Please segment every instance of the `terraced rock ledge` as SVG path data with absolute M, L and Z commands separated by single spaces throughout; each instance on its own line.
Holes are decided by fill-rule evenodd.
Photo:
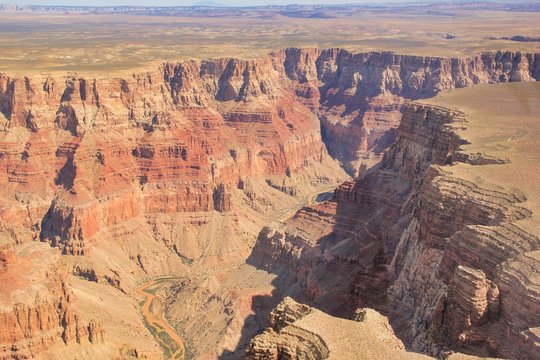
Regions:
M 343 49 L 289 48 L 248 60 L 232 58 L 167 62 L 151 69 L 115 78 L 54 73 L 24 76 L 0 75 L 0 242 L 0 302 L 0 356 L 17 357 L 126 359 L 163 357 L 164 351 L 146 325 L 140 308 L 147 297 L 136 290 L 144 283 L 167 276 L 176 279 L 156 292 L 163 315 L 185 345 L 187 357 L 235 359 L 243 356 L 251 338 L 263 329 L 267 314 L 285 295 L 331 314 L 350 318 L 357 308 L 374 308 L 388 318 L 406 348 L 438 356 L 448 349 L 516 357 L 536 352 L 537 327 L 535 261 L 538 244 L 534 202 L 539 198 L 532 172 L 537 161 L 533 144 L 522 155 L 520 147 L 538 127 L 525 115 L 538 113 L 536 84 L 489 88 L 481 84 L 534 81 L 540 77 L 540 53 L 499 51 L 458 58 L 403 55 L 387 52 L 354 53 Z M 452 105 L 439 100 L 411 103 L 454 88 L 476 87 Z M 336 188 L 332 200 L 316 203 L 318 195 Z M 35 298 L 39 278 L 52 285 Z M 21 318 L 21 302 L 29 312 L 30 323 L 14 321 Z M 485 113 L 475 113 L 485 90 Z M 332 357 L 333 344 L 321 335 Z M 27 250 L 39 244 L 29 257 Z M 314 345 L 322 355 L 324 346 Z
M 304 208 L 288 221 L 265 228 L 261 233 L 249 262 L 276 274 L 278 287 L 295 289 L 295 298 L 335 315 L 350 318 L 358 307 L 371 307 L 388 316 L 396 334 L 409 349 L 437 357 L 448 356 L 452 350 L 478 356 L 489 356 L 516 359 L 534 359 L 540 356 L 539 328 L 540 324 L 540 177 L 540 151 L 536 144 L 540 134 L 540 83 L 521 83 L 480 86 L 443 93 L 437 97 L 410 104 L 405 110 L 395 141 L 378 167 L 358 181 L 346 183 L 336 190 L 331 201 Z M 268 332 L 254 339 L 250 348 L 271 347 Z

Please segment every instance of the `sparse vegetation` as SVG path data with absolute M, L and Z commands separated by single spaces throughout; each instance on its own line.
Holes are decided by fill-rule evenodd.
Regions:
M 156 299 L 156 294 L 163 285 L 174 280 L 174 278 L 166 277 L 156 279 L 150 283 L 139 288 L 141 293 L 149 294 L 148 295 L 147 299 L 140 304 L 143 311 L 143 321 L 145 325 L 161 347 L 164 353 L 165 358 L 170 359 L 185 359 L 185 354 L 183 341 L 173 332 L 171 333 L 178 338 L 178 341 L 174 340 L 168 332 L 172 330 L 165 329 L 165 325 L 159 323 L 167 320 L 161 320 L 158 314 L 161 306 L 156 306 L 156 302 L 160 300 Z M 149 316 L 152 320 L 148 320 Z
M 446 16 L 429 16 L 422 10 L 393 9 L 384 11 L 354 10 L 327 10 L 302 16 L 294 14 L 294 22 L 289 16 L 273 17 L 247 11 L 243 16 L 210 17 L 211 11 L 193 18 L 185 13 L 176 13 L 172 16 L 154 16 L 127 14 L 120 16 L 115 14 L 41 13 L 29 17 L 25 14 L 0 12 L 1 36 L 0 50 L 2 62 L 0 70 L 11 73 L 53 71 L 102 72 L 145 70 L 154 62 L 175 61 L 181 58 L 252 57 L 262 56 L 270 51 L 293 46 L 330 48 L 339 47 L 357 51 L 383 50 L 424 55 L 460 56 L 498 49 L 500 44 L 484 40 L 491 36 L 506 36 L 519 31 L 524 38 L 537 36 L 537 15 L 533 13 L 520 13 L 519 25 L 515 21 L 515 12 L 501 12 L 494 18 L 491 12 L 478 9 L 468 11 L 466 16 L 458 9 L 445 11 Z M 515 41 L 504 46 L 508 50 L 539 51 L 539 43 L 523 43 Z M 445 37 L 447 33 L 455 37 L 450 43 Z

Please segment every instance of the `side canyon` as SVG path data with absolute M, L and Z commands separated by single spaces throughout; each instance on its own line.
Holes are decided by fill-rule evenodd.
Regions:
M 405 349 L 439 357 L 453 350 L 474 355 L 532 359 L 539 354 L 539 229 L 536 225 L 537 184 L 494 178 L 489 174 L 518 172 L 530 165 L 519 161 L 526 150 L 535 156 L 531 146 L 504 155 L 514 138 L 531 141 L 527 119 L 511 133 L 493 133 L 488 121 L 474 123 L 473 118 L 495 118 L 513 105 L 534 112 L 538 109 L 536 79 L 540 78 L 540 53 L 493 52 L 465 58 L 407 56 L 384 52 L 352 53 L 342 49 L 289 49 L 251 60 L 229 59 L 182 61 L 121 78 L 46 75 L 19 78 L 0 73 L 0 359 L 51 358 L 160 358 L 164 354 L 140 314 L 140 285 L 167 276 L 166 284 L 157 290 L 165 317 L 185 340 L 187 355 L 193 358 L 236 358 L 277 359 L 290 352 L 289 337 L 318 352 L 315 358 L 335 356 L 335 344 L 320 345 L 319 335 L 311 333 L 309 321 L 340 322 L 331 316 L 354 318 L 357 308 L 366 308 L 367 323 L 389 332 L 381 350 L 403 355 Z M 440 99 L 425 100 L 447 90 L 469 87 L 472 92 Z M 271 310 L 287 295 L 310 306 L 289 299 L 274 311 L 269 330 L 250 340 L 264 329 Z M 519 86 L 490 92 L 488 83 L 530 82 Z M 531 94 L 524 103 L 503 101 L 517 91 Z M 500 109 L 488 115 L 477 115 L 473 98 L 482 107 Z M 295 315 L 286 324 L 275 319 L 292 311 Z M 458 99 L 472 109 L 458 111 Z M 350 331 L 363 331 L 356 320 Z M 499 144 L 504 136 L 511 139 L 505 146 Z M 494 125 L 505 129 L 504 119 Z

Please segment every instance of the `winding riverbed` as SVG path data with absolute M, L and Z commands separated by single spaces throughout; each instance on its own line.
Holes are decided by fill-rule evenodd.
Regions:
M 159 299 L 155 294 L 162 286 L 167 284 L 168 280 L 173 280 L 170 278 L 158 278 L 140 286 L 136 291 L 145 297 L 141 307 L 141 311 L 146 325 L 152 334 L 164 350 L 166 359 L 185 360 L 185 346 L 183 340 L 176 331 L 168 322 L 164 317 L 162 305 Z

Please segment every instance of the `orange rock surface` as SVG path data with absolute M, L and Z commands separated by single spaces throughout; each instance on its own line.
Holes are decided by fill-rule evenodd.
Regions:
M 41 240 L 61 253 L 75 293 L 80 293 L 80 309 L 60 307 L 72 326 L 57 328 L 46 322 L 42 328 L 55 334 L 42 342 L 39 332 L 26 332 L 26 337 L 44 344 L 27 351 L 40 351 L 56 343 L 88 338 L 108 349 L 124 347 L 132 354 L 135 342 L 150 347 L 143 331 L 127 329 L 118 310 L 124 301 L 136 307 L 135 289 L 144 278 L 201 271 L 240 265 L 249 256 L 261 229 L 274 220 L 285 220 L 316 193 L 340 185 L 351 174 L 361 174 L 363 181 L 346 183 L 336 190 L 334 201 L 301 209 L 283 228 L 262 230 L 254 258 L 273 265 L 288 265 L 295 280 L 305 281 L 305 295 L 336 307 L 332 311 L 347 311 L 348 304 L 334 302 L 365 291 L 370 306 L 387 296 L 386 288 L 393 274 L 387 270 L 390 260 L 399 255 L 400 234 L 409 226 L 422 177 L 436 176 L 425 168 L 431 163 L 444 164 L 461 143 L 450 134 L 438 132 L 442 122 L 414 122 L 415 116 L 427 118 L 431 111 L 409 106 L 398 131 L 402 112 L 410 100 L 430 97 L 443 90 L 477 84 L 532 80 L 540 76 L 540 55 L 508 52 L 488 53 L 465 59 L 406 56 L 380 52 L 354 54 L 340 49 L 291 49 L 250 60 L 226 59 L 185 61 L 161 64 L 159 68 L 121 78 L 90 78 L 82 75 L 18 77 L 0 74 L 0 234 L 14 250 L 0 255 L 0 269 L 10 269 L 10 260 L 19 259 L 18 251 Z M 322 258 L 333 271 L 312 275 L 313 259 Z M 108 308 L 94 297 L 100 291 L 119 302 Z M 426 203 L 441 196 L 427 185 L 421 190 Z M 466 221 L 483 220 L 485 210 L 480 204 Z M 467 290 L 479 296 L 474 306 L 491 299 L 473 286 Z M 493 161 L 470 154 L 466 161 L 472 164 Z M 0 305 L 11 310 L 18 303 L 7 296 Z M 349 284 L 352 273 L 354 280 L 343 292 L 336 292 L 333 284 Z M 372 168 L 383 156 L 384 150 L 394 143 L 380 168 Z M 414 214 L 419 221 L 432 213 L 419 210 Z M 6 349 L 21 338 L 5 338 Z M 11 319 L 6 334 L 12 334 L 17 325 Z M 456 335 L 466 319 L 456 320 Z M 40 305 L 30 302 L 25 312 Z M 509 205 L 515 218 L 521 213 Z M 107 338 L 110 332 L 116 333 L 109 344 Z M 135 328 L 145 328 L 139 318 Z M 25 289 L 28 283 L 20 283 L 17 288 Z M 479 282 L 491 288 L 487 279 Z M 90 322 L 99 313 L 98 323 Z M 459 276 L 453 283 L 464 283 Z
M 32 358 L 55 343 L 61 342 L 67 345 L 75 343 L 95 343 L 103 339 L 104 334 L 95 321 L 88 323 L 82 322 L 73 305 L 74 299 L 73 294 L 67 283 L 67 275 L 59 254 L 45 244 L 31 242 L 13 248 L 9 245 L 4 244 L 0 252 L 0 359 L 27 358 Z
M 341 185 L 330 201 L 301 209 L 287 222 L 266 227 L 260 234 L 249 263 L 277 274 L 276 284 L 298 298 L 335 315 L 350 316 L 356 307 L 372 307 L 387 315 L 398 336 L 413 350 L 436 356 L 446 356 L 449 349 L 474 355 L 518 359 L 533 359 L 540 355 L 538 333 L 540 228 L 538 218 L 540 184 L 536 175 L 538 167 L 538 118 L 540 86 L 536 83 L 481 86 L 445 93 L 441 97 L 410 104 L 404 113 L 395 142 L 386 153 L 380 165 L 361 179 Z

